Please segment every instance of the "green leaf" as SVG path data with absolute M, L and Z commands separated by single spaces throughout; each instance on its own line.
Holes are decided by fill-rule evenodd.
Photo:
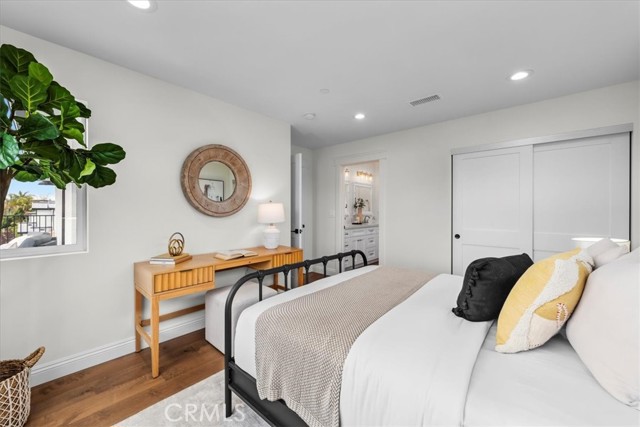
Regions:
M 79 142 L 83 146 L 87 147 L 84 141 L 84 125 L 77 120 L 73 119 L 63 122 L 63 118 L 59 116 L 51 116 L 50 118 L 52 122 L 56 125 L 58 129 L 61 129 L 61 135 L 69 139 L 74 139 Z
M 53 114 L 53 108 L 60 110 L 62 102 L 74 102 L 75 100 L 72 94 L 65 88 L 61 86 L 56 82 L 54 80 L 48 88 L 48 97 L 47 101 L 40 106 L 40 108 L 50 114 Z
M 19 75 L 15 75 L 9 83 L 12 90 L 17 99 L 21 101 L 26 110 L 30 113 L 36 111 L 37 107 L 47 99 L 47 87 L 33 77 Z
M 57 160 L 58 168 L 62 170 L 67 170 L 71 168 L 74 162 L 75 150 L 68 147 L 66 148 L 62 148 L 59 153 Z
M 43 178 L 49 178 L 56 187 L 60 189 L 65 189 L 67 183 L 71 181 L 65 177 L 63 171 L 62 171 L 55 167 L 55 165 L 47 161 L 41 161 L 40 164 L 42 168 L 43 172 Z
M 35 141 L 23 144 L 23 152 L 31 156 L 50 160 L 54 161 L 58 161 L 61 155 L 63 155 L 62 151 L 56 144 L 49 141 Z
M 57 173 L 52 171 L 48 171 L 48 177 L 55 186 L 59 189 L 65 189 L 68 182 L 69 181 L 65 181 L 61 175 Z
M 14 164 L 18 159 L 19 150 L 19 146 L 14 136 L 6 133 L 2 133 L 2 144 L 0 147 L 0 170 L 6 169 Z
M 17 181 L 24 182 L 32 182 L 36 181 L 40 179 L 40 175 L 38 174 L 33 173 L 25 171 L 18 171 L 14 177 Z
M 5 129 L 10 129 L 11 127 L 11 123 L 9 119 L 10 115 L 9 108 L 9 102 L 1 93 L 0 95 L 0 122 L 4 128 Z
M 75 180 L 79 180 L 81 177 L 86 165 L 86 159 L 83 157 L 75 153 L 70 157 L 71 161 L 70 166 L 63 168 L 68 170 L 69 175 Z
M 60 114 L 62 118 L 63 123 L 72 119 L 78 118 L 80 115 L 80 108 L 77 106 L 75 101 L 65 101 L 60 104 Z
M 35 62 L 31 62 L 28 67 L 28 75 L 36 79 L 41 82 L 44 86 L 48 87 L 52 83 L 53 79 L 52 75 L 47 68 L 47 67 L 40 63 Z
M 94 171 L 91 175 L 84 177 L 83 181 L 89 185 L 95 188 L 99 188 L 105 186 L 115 183 L 117 174 L 112 170 L 104 166 L 97 165 Z
M 89 159 L 86 159 L 85 167 L 84 168 L 80 174 L 80 178 L 91 175 L 94 171 L 96 167 L 96 164 Z
M 30 62 L 37 62 L 33 55 L 27 51 L 8 44 L 3 44 L 0 48 L 0 91 L 5 97 L 13 99 L 16 96 L 10 86 L 10 80 L 17 74 L 27 75 Z M 19 109 L 17 105 L 15 109 Z
M 57 127 L 59 129 L 61 129 L 61 135 L 69 139 L 73 139 L 79 142 L 83 146 L 87 146 L 84 142 L 84 133 L 85 129 L 83 124 L 76 119 L 71 119 L 63 122 L 64 119 L 60 116 L 51 116 L 50 119 Z
M 89 153 L 90 156 L 96 164 L 100 165 L 115 164 L 123 160 L 126 156 L 126 152 L 118 145 L 111 143 L 102 143 L 94 145 Z
M 80 117 L 86 118 L 90 118 L 91 116 L 91 110 L 87 108 L 84 104 L 78 101 L 76 101 L 76 103 L 80 110 Z
M 81 145 L 86 146 L 84 142 L 84 133 L 85 129 L 83 124 L 77 120 L 81 113 L 80 109 L 75 102 L 71 102 L 65 101 L 60 104 L 60 116 L 50 116 L 51 121 L 57 126 L 61 133 L 66 138 L 73 139 L 79 142 Z
M 0 48 L 0 63 L 4 69 L 5 68 L 15 74 L 28 74 L 29 64 L 33 62 L 37 62 L 34 56 L 29 52 L 23 49 L 21 49 L 9 44 L 3 44 Z
M 60 133 L 55 125 L 46 117 L 37 113 L 35 113 L 25 119 L 19 131 L 19 138 L 27 139 L 35 139 L 40 141 L 54 139 L 58 137 Z
M 15 76 L 15 73 L 11 71 L 0 65 L 0 93 L 9 98 L 14 97 L 13 93 L 9 85 L 10 80 Z
M 66 137 L 66 138 L 73 139 L 77 141 L 84 146 L 85 145 L 84 143 L 83 132 L 75 128 L 65 127 L 62 131 L 62 135 Z

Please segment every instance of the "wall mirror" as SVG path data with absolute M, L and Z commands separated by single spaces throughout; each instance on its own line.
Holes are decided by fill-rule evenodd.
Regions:
M 238 153 L 223 145 L 214 144 L 201 147 L 193 151 L 184 161 L 181 176 L 181 184 L 184 195 L 191 205 L 199 211 L 207 215 L 219 217 L 227 216 L 236 213 L 247 203 L 251 190 L 251 176 L 247 165 Z
M 363 211 L 369 213 L 372 211 L 373 201 L 373 195 L 372 186 L 368 184 L 364 184 L 354 183 L 353 186 L 353 196 L 354 200 L 361 198 L 364 200 L 365 205 Z

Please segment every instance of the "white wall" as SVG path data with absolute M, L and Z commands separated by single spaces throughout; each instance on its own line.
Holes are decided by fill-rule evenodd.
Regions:
M 89 253 L 3 262 L 0 266 L 0 359 L 22 358 L 42 344 L 47 348 L 40 365 L 124 341 L 128 350 L 133 336 L 133 263 L 166 251 L 167 240 L 173 232 L 180 231 L 185 236 L 187 252 L 194 253 L 261 245 L 263 226 L 257 223 L 257 204 L 270 199 L 282 201 L 288 210 L 290 199 L 290 126 L 286 123 L 263 116 L 1 26 L 2 41 L 29 50 L 50 69 L 56 79 L 80 99 L 85 100 L 93 112 L 89 127 L 90 141 L 94 143 L 110 141 L 120 144 L 127 151 L 127 158 L 115 167 L 118 177 L 116 184 L 107 188 L 89 190 Z M 199 213 L 189 205 L 182 193 L 179 180 L 183 160 L 197 147 L 214 143 L 227 145 L 239 153 L 250 167 L 253 185 L 251 199 L 239 213 L 225 218 L 214 218 Z M 203 302 L 200 296 L 161 303 L 162 313 Z M 200 312 L 160 324 L 162 328 L 202 316 Z M 283 233 L 282 244 L 289 244 L 289 234 Z M 289 227 L 289 214 L 283 228 Z
M 451 258 L 451 149 L 455 147 L 472 146 L 539 136 L 543 136 L 632 122 L 635 130 L 632 143 L 632 240 L 634 248 L 640 244 L 640 199 L 639 86 L 636 81 L 535 103 L 463 118 L 325 148 L 314 151 L 316 167 L 316 232 L 315 250 L 318 255 L 335 253 L 338 248 L 336 230 L 335 203 L 338 174 L 340 159 L 358 157 L 377 157 L 380 152 L 386 160 L 381 186 L 384 190 L 384 216 L 381 220 L 381 253 L 385 264 L 429 269 L 438 272 L 450 272 Z

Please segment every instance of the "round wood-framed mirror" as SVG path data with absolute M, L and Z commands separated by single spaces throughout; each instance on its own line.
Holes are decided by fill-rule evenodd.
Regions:
M 248 166 L 239 154 L 230 148 L 220 144 L 211 144 L 199 148 L 193 151 L 184 161 L 181 174 L 181 184 L 184 195 L 190 204 L 199 211 L 207 215 L 218 217 L 229 216 L 239 211 L 246 203 L 251 192 L 252 185 L 250 172 Z

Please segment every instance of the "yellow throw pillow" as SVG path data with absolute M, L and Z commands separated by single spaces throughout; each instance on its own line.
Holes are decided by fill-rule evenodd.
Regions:
M 504 353 L 513 353 L 531 349 L 542 345 L 557 333 L 568 319 L 580 300 L 587 277 L 592 269 L 593 261 L 586 251 L 577 249 L 544 259 L 535 263 L 520 277 L 508 296 L 498 318 L 496 345 L 496 351 Z

